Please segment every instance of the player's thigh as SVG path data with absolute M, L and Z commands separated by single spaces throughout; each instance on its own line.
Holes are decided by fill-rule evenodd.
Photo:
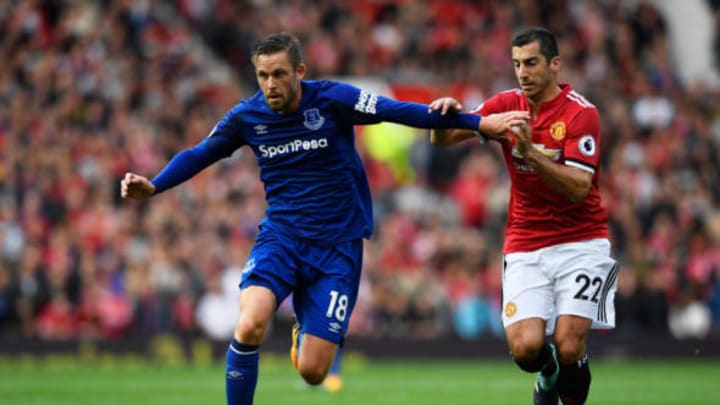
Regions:
M 297 247 L 293 239 L 263 227 L 256 237 L 255 242 L 242 271 L 240 283 L 241 293 L 253 287 L 263 287 L 271 292 L 274 296 L 274 301 L 277 306 L 289 295 L 297 283 L 297 275 L 299 267 L 298 262 L 295 258 L 297 254 Z M 251 305 L 252 301 L 242 304 L 246 307 Z
M 618 267 L 616 261 L 609 256 L 610 245 L 607 240 L 599 239 L 555 246 L 548 253 L 548 262 L 554 273 L 556 279 L 555 298 L 558 316 L 571 315 L 588 319 L 592 328 L 612 328 L 615 324 L 614 297 L 617 286 Z M 572 317 L 567 319 L 571 326 L 581 321 L 574 322 Z
M 316 336 L 338 345 L 342 345 L 352 311 L 356 302 L 359 286 L 362 263 L 362 240 L 358 240 L 327 247 L 313 247 L 310 255 L 314 260 L 308 265 L 306 273 L 300 281 L 293 295 L 293 303 L 302 333 Z
M 243 343 L 259 344 L 264 334 L 268 324 L 276 307 L 276 298 L 274 293 L 269 289 L 264 286 L 252 285 L 242 289 L 240 296 L 240 310 L 235 332 L 235 339 Z
M 277 307 L 291 292 L 297 281 L 298 262 L 294 259 L 297 249 L 292 239 L 266 228 L 262 228 L 256 237 L 255 242 L 242 272 L 240 283 L 241 292 L 240 301 L 240 313 L 235 335 L 243 338 L 242 343 L 257 343 L 262 337 L 269 321 Z
M 553 281 L 548 273 L 541 264 L 539 251 L 514 253 L 505 255 L 504 262 L 502 285 L 503 295 L 503 311 L 502 316 L 503 324 L 506 330 L 516 323 L 527 319 L 536 318 L 546 321 L 552 318 L 553 312 Z M 521 326 L 521 330 L 526 329 Z

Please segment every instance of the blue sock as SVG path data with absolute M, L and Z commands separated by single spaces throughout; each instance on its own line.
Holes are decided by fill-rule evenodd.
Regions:
M 226 395 L 227 405 L 250 405 L 253 403 L 254 393 L 258 378 L 259 346 L 239 343 L 234 338 L 228 348 L 226 356 Z
M 334 375 L 339 375 L 341 370 L 342 356 L 342 348 L 340 347 L 339 346 L 336 352 L 334 360 L 329 371 L 329 374 Z

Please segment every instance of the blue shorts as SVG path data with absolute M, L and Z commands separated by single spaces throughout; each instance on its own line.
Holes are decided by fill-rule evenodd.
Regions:
M 277 306 L 293 292 L 293 305 L 302 333 L 308 333 L 338 344 L 343 344 L 351 313 L 357 300 L 362 264 L 363 240 L 359 239 L 335 244 L 320 243 L 304 239 L 300 239 L 279 233 L 263 227 L 258 234 L 242 274 L 240 289 L 254 285 L 266 287 L 275 294 Z

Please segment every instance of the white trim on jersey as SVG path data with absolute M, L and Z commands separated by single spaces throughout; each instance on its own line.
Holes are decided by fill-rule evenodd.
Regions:
M 507 89 L 507 90 L 500 91 L 497 95 L 509 93 L 516 93 L 520 94 L 522 91 L 521 89 L 516 87 L 516 88 Z M 486 100 L 483 101 L 483 102 L 478 105 L 475 109 L 469 111 L 469 113 L 473 114 L 477 114 L 481 110 L 484 105 Z
M 595 106 L 584 97 L 578 93 L 573 90 L 569 92 L 568 92 L 566 96 L 569 99 L 575 102 L 584 108 L 595 108 Z
M 215 124 L 215 125 L 206 137 L 207 138 L 209 138 L 213 136 L 219 125 L 219 122 Z
M 565 160 L 565 165 L 578 168 L 591 173 L 591 174 L 595 174 L 595 169 L 591 166 L 582 163 L 577 161 L 571 160 Z

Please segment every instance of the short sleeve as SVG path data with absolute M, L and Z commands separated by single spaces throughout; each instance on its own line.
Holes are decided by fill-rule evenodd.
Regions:
M 499 113 L 507 111 L 507 108 L 505 107 L 499 94 L 486 100 L 474 109 L 470 113 L 479 114 L 485 116 L 492 114 Z
M 581 110 L 575 117 L 568 127 L 568 131 L 564 149 L 564 156 L 566 165 L 580 168 L 591 173 L 595 173 L 599 160 L 600 143 L 599 134 L 599 115 L 597 109 L 588 107 Z

